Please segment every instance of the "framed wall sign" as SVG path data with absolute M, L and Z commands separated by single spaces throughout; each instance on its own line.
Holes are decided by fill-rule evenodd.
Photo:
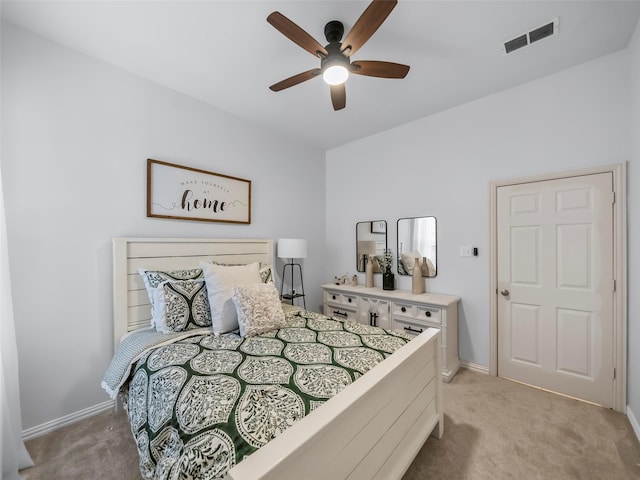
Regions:
M 170 218 L 174 219 L 251 224 L 251 181 L 207 171 L 173 164 L 151 159 L 147 159 L 147 217 Z
M 386 221 L 374 221 L 372 222 L 371 223 L 371 233 L 379 233 L 381 234 L 386 233 Z

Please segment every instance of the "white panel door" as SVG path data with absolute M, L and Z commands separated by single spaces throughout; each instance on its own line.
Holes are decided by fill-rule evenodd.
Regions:
M 497 193 L 498 283 L 498 375 L 609 407 L 613 406 L 613 200 L 613 178 L 611 173 L 589 175 L 500 187 Z

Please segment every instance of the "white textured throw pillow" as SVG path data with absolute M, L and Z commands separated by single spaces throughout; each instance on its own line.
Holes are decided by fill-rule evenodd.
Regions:
M 243 285 L 239 285 L 233 288 L 232 298 L 237 310 L 239 330 L 241 336 L 252 336 L 256 335 L 284 327 L 286 325 L 284 313 L 277 289 L 273 283 L 258 283 L 260 284 Z
M 229 332 L 238 328 L 238 320 L 235 306 L 232 299 L 232 288 L 238 285 L 260 284 L 259 263 L 255 262 L 250 264 L 237 266 L 225 266 L 201 262 L 211 308 L 212 326 L 213 331 L 217 334 Z

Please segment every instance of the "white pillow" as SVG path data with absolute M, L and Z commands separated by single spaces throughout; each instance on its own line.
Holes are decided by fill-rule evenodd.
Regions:
M 233 288 L 232 294 L 232 298 L 237 310 L 239 328 L 241 337 L 252 336 L 278 329 L 286 326 L 284 311 L 280 300 L 278 291 L 273 283 L 258 283 L 260 284 L 243 285 L 239 285 Z
M 229 332 L 238 328 L 238 320 L 235 306 L 232 299 L 232 288 L 238 285 L 260 284 L 259 263 L 235 266 L 223 266 L 204 262 L 200 262 L 204 275 L 211 311 L 213 332 L 217 334 Z
M 259 272 L 263 283 L 273 282 L 273 267 L 269 264 L 260 264 L 260 268 Z M 207 263 L 224 266 L 241 266 L 246 264 L 231 264 L 218 262 L 213 260 L 205 262 Z
M 183 280 L 165 281 L 159 284 L 154 293 L 153 321 L 158 331 L 164 334 L 211 326 L 211 311 L 204 279 L 196 280 Z
M 420 258 L 419 252 L 415 251 L 414 252 L 404 253 L 401 255 L 403 264 L 405 268 L 407 274 L 412 275 L 416 259 Z

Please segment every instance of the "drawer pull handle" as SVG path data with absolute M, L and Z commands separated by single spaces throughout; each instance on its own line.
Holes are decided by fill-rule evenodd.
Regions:
M 416 333 L 422 333 L 423 331 L 423 329 L 419 329 L 419 330 L 411 328 L 412 327 L 404 327 L 404 330 L 409 332 Z
M 334 295 L 332 295 L 332 299 L 335 300 L 336 298 L 336 296 Z
M 349 315 L 345 312 L 341 312 L 336 310 L 332 312 L 334 313 L 332 314 L 336 315 L 341 316 L 345 318 Z
M 431 313 L 430 311 L 426 311 L 425 314 L 427 317 L 431 317 Z
M 401 307 L 401 310 L 403 313 L 406 312 L 406 308 L 405 307 Z
M 348 298 L 348 302 L 351 303 L 352 302 L 352 298 Z

